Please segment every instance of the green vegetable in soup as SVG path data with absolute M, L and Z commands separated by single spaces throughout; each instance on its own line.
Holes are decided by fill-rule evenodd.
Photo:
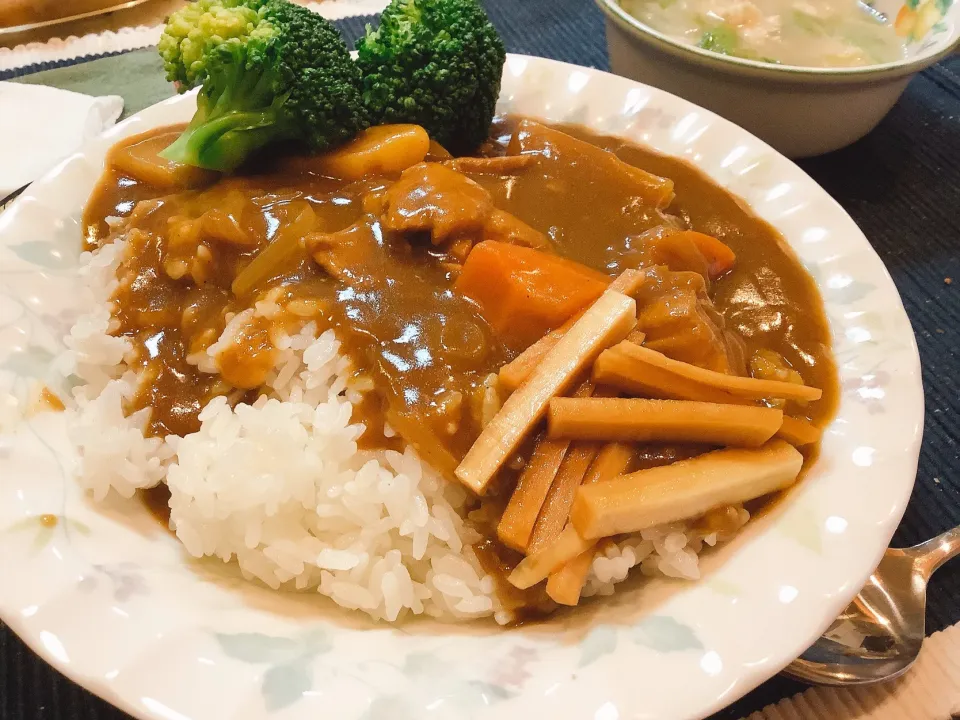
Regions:
M 866 7 L 857 0 L 618 0 L 625 10 L 643 22 L 671 37 L 717 54 L 756 61 L 803 67 L 857 67 L 892 61 L 904 57 L 906 48 L 891 24 L 878 12 Z
M 717 53 L 749 60 L 753 60 L 773 64 L 779 64 L 778 60 L 762 56 L 752 50 L 742 47 L 739 35 L 735 29 L 726 25 L 720 25 L 704 32 L 698 44 L 700 48 Z
M 698 44 L 700 48 L 714 52 L 727 55 L 737 55 L 739 43 L 739 37 L 737 33 L 733 28 L 724 25 L 720 25 L 704 32 Z

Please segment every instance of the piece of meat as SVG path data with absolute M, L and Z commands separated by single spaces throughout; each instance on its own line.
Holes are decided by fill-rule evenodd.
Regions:
M 421 163 L 406 170 L 397 182 L 388 189 L 385 195 L 385 204 L 382 220 L 385 229 L 400 232 L 429 232 L 435 245 L 459 235 L 480 233 L 487 219 L 495 208 L 488 192 L 472 180 L 440 163 Z
M 675 272 L 663 266 L 646 268 L 647 279 L 640 288 L 636 296 L 638 307 L 637 329 L 645 333 L 645 346 L 678 360 L 716 371 L 743 376 L 746 370 L 743 344 L 739 337 L 726 329 L 723 315 L 716 309 L 708 296 L 704 278 L 698 273 L 690 271 Z
M 508 147 L 508 153 L 512 155 L 534 155 L 540 157 L 546 166 L 590 168 L 592 174 L 602 173 L 607 183 L 614 182 L 621 189 L 653 208 L 666 209 L 674 199 L 674 184 L 672 180 L 658 176 L 624 162 L 611 152 L 558 130 L 530 120 L 521 120 Z M 571 176 L 571 181 L 581 183 L 588 179 L 582 170 Z
M 708 293 L 710 288 L 710 263 L 698 247 L 690 238 L 690 234 L 681 232 L 669 226 L 659 226 L 648 231 L 639 236 L 639 243 L 633 243 L 640 248 L 640 265 L 646 267 L 659 265 L 668 267 L 675 272 L 695 272 L 703 278 Z
M 332 233 L 313 232 L 304 238 L 304 246 L 318 264 L 332 276 L 344 283 L 353 284 L 367 284 L 385 276 L 384 254 L 380 247 L 383 241 L 382 234 L 375 218 L 366 215 L 353 225 L 343 230 Z
M 515 216 L 502 210 L 494 210 L 485 223 L 483 230 L 483 239 L 501 241 L 536 249 L 549 250 L 551 245 L 546 236 L 525 223 Z
M 491 196 L 482 186 L 443 163 L 422 163 L 406 170 L 397 182 L 384 193 L 381 204 L 382 223 L 385 230 L 397 232 L 429 232 L 434 245 L 443 245 L 466 238 L 474 242 L 485 239 L 502 241 L 541 249 L 549 247 L 549 240 L 536 230 L 512 215 L 495 207 Z

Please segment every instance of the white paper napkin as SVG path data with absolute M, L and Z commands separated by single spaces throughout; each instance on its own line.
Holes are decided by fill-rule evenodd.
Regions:
M 86 140 L 95 136 L 115 123 L 123 108 L 123 99 L 118 96 L 94 97 L 44 86 L 4 82 L 0 82 L 0 198 L 36 179 L 62 159 L 78 149 Z

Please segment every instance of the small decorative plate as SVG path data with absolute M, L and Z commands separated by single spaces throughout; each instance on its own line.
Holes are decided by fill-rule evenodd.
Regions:
M 923 402 L 918 355 L 910 325 L 891 279 L 861 231 L 836 203 L 797 167 L 742 129 L 679 98 L 613 75 L 532 57 L 510 56 L 498 110 L 587 125 L 683 158 L 741 197 L 783 234 L 820 286 L 832 329 L 843 394 L 837 416 L 826 432 L 820 459 L 789 498 L 748 525 L 738 540 L 703 559 L 704 578 L 700 582 L 654 581 L 630 583 L 615 595 L 540 624 L 505 630 L 491 622 L 441 625 L 425 622 L 378 626 L 331 606 L 317 594 L 274 593 L 240 580 L 230 565 L 192 560 L 138 502 L 116 500 L 95 506 L 70 478 L 76 458 L 66 438 L 64 414 L 38 413 L 0 433 L 0 615 L 31 647 L 67 676 L 138 718 L 188 720 L 230 719 L 461 720 L 694 718 L 716 711 L 777 672 L 809 645 L 854 595 L 878 562 L 903 512 L 914 481 L 922 428 Z M 54 382 L 50 366 L 73 319 L 81 209 L 103 166 L 106 151 L 118 138 L 191 117 L 194 99 L 186 95 L 159 104 L 123 122 L 36 182 L 0 218 L 0 422 L 10 426 L 33 384 Z

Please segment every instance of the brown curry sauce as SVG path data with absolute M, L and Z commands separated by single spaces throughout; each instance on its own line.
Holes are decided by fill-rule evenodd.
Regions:
M 399 439 L 383 436 L 385 421 L 448 476 L 478 435 L 486 379 L 524 348 L 509 346 L 491 330 L 476 306 L 453 290 L 461 250 L 432 243 L 429 234 L 387 232 L 376 214 L 395 176 L 346 183 L 302 172 L 303 164 L 278 162 L 243 176 L 218 180 L 193 172 L 150 185 L 110 166 L 90 199 L 83 217 L 88 248 L 110 239 L 109 216 L 132 217 L 125 231 L 134 258 L 121 269 L 121 287 L 115 300 L 118 331 L 134 341 L 135 367 L 151 376 L 130 410 L 152 407 L 150 433 L 180 435 L 198 430 L 198 412 L 213 395 L 224 394 L 236 400 L 253 398 L 269 364 L 270 323 L 254 326 L 245 342 L 249 352 L 228 370 L 229 358 L 221 357 L 222 376 L 200 372 L 186 357 L 212 343 L 224 329 L 226 314 L 245 310 L 268 289 L 297 313 L 284 322 L 315 320 L 321 328 L 332 327 L 361 373 L 372 377 L 375 389 L 357 409 L 355 419 L 369 428 L 362 439 L 368 446 L 397 447 Z M 738 255 L 735 269 L 713 283 L 702 280 L 693 268 L 656 265 L 641 301 L 651 314 L 648 336 L 663 352 L 700 364 L 745 374 L 746 360 L 761 350 L 776 350 L 807 384 L 823 389 L 821 401 L 789 409 L 822 426 L 832 414 L 837 398 L 836 374 L 829 350 L 829 332 L 816 287 L 777 232 L 691 166 L 614 138 L 600 137 L 575 126 L 563 131 L 613 153 L 631 165 L 674 180 L 676 197 L 665 213 L 640 202 L 602 172 L 589 156 L 556 145 L 540 161 L 517 173 L 464 173 L 490 193 L 495 206 L 544 236 L 555 251 L 612 277 L 626 268 L 665 262 L 650 255 L 650 236 L 663 226 L 683 226 L 716 236 Z M 238 297 L 230 289 L 238 273 L 288 227 L 303 220 L 305 209 L 311 210 L 309 232 L 338 251 L 323 268 L 302 250 L 277 273 Z M 647 447 L 638 452 L 636 470 L 700 453 L 706 448 Z M 518 118 L 498 119 L 482 155 L 504 155 L 515 132 Z M 518 558 L 492 541 L 480 552 L 489 571 L 512 566 Z M 177 129 L 160 129 L 126 142 L 149 153 L 173 139 Z M 684 346 L 675 343 L 691 323 L 712 333 Z M 212 212 L 220 229 L 209 233 L 204 214 Z M 151 509 L 164 506 L 162 491 L 151 498 Z M 507 488 L 519 464 L 502 472 Z M 507 604 L 528 604 L 532 598 L 520 594 Z

